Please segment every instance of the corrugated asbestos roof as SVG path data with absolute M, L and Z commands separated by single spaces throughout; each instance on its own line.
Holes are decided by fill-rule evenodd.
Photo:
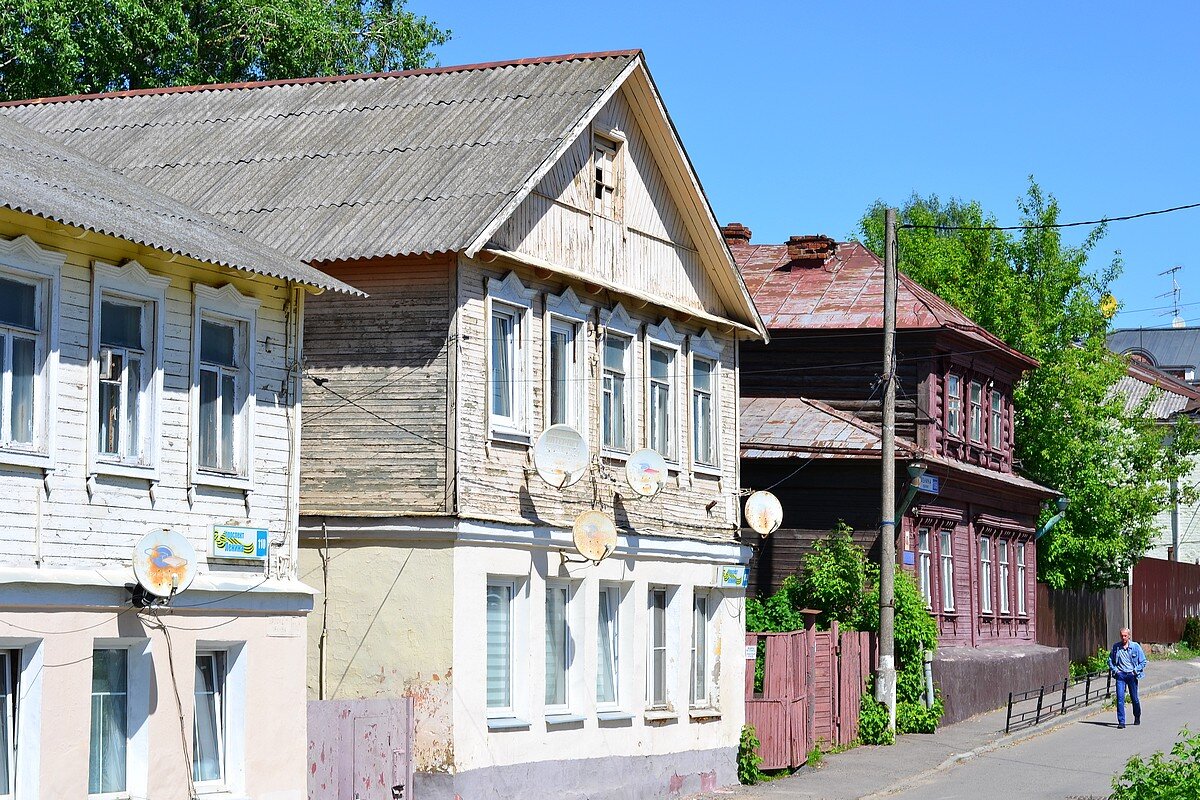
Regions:
M 1147 417 L 1160 421 L 1167 421 L 1176 413 L 1193 410 L 1200 402 L 1200 390 L 1167 374 L 1143 364 L 1131 362 L 1127 368 L 1127 374 L 1113 386 L 1112 391 L 1124 397 L 1126 410 L 1132 412 L 1137 411 L 1143 402 L 1149 402 L 1144 413 Z
M 0 110 L 124 174 L 216 217 L 277 248 L 316 261 L 465 250 L 547 159 L 639 53 L 624 51 L 402 73 L 124 93 L 13 104 Z
M 879 459 L 882 449 L 880 428 L 819 401 L 804 397 L 780 398 L 748 398 L 741 398 L 741 457 L 748 459 L 775 459 L 792 457 L 819 459 L 849 458 L 860 459 Z M 1014 473 L 1004 473 L 939 455 L 921 452 L 913 441 L 896 437 L 896 458 L 919 458 L 933 465 L 995 481 L 1048 496 L 1057 495 L 1054 491 Z
M 883 263 L 868 248 L 857 242 L 838 242 L 833 255 L 817 266 L 792 266 L 786 244 L 760 244 L 733 242 L 731 250 L 768 329 L 883 329 Z M 1010 347 L 950 304 L 901 273 L 897 289 L 897 329 L 951 329 L 990 347 L 1007 353 L 1032 367 L 1038 362 Z
M 360 294 L 358 290 L 237 231 L 209 215 L 198 212 L 175 199 L 110 170 L 53 140 L 0 114 L 0 206 L 130 241 L 200 261 L 290 280 L 325 289 Z

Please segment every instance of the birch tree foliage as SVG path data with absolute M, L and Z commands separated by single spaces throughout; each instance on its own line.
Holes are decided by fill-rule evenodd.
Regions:
M 1021 473 L 1068 496 L 1070 504 L 1064 518 L 1037 544 L 1039 579 L 1056 588 L 1122 586 L 1128 569 L 1148 550 L 1155 532 L 1154 516 L 1170 504 L 1170 479 L 1187 475 L 1188 457 L 1198 451 L 1195 426 L 1184 418 L 1167 427 L 1159 426 L 1145 414 L 1149 399 L 1138 408 L 1126 408 L 1125 399 L 1114 393 L 1114 385 L 1125 373 L 1125 359 L 1110 352 L 1104 341 L 1110 325 L 1099 305 L 1123 266 L 1118 252 L 1108 264 L 1093 270 L 1090 260 L 1104 234 L 1103 224 L 1088 231 L 1079 245 L 1065 243 L 1062 229 L 1051 227 L 1060 221 L 1060 205 L 1031 179 L 1027 193 L 1017 204 L 1022 231 L 996 231 L 997 220 L 977 203 L 913 195 L 900 210 L 900 223 L 941 227 L 945 229 L 903 228 L 898 233 L 899 269 L 1008 343 L 1041 362 L 1014 387 L 1016 455 Z M 883 252 L 883 202 L 876 202 L 859 223 L 865 243 L 876 252 Z M 1054 510 L 1044 510 L 1040 522 L 1047 520 Z M 1193 487 L 1183 486 L 1184 495 L 1193 495 Z
M 386 71 L 430 66 L 434 59 L 433 50 L 451 35 L 423 16 L 407 11 L 403 0 L 0 0 L 0 99 L 7 100 L 120 90 Z

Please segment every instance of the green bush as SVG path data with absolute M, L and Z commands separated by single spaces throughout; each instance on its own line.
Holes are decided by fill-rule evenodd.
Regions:
M 737 756 L 737 771 L 739 782 L 745 785 L 753 785 L 769 777 L 758 768 L 763 760 L 758 754 L 760 743 L 756 736 L 755 729 L 750 725 L 744 725 L 741 731 Z
M 1182 642 L 1187 645 L 1190 650 L 1200 650 L 1200 617 L 1194 616 L 1186 617 L 1182 638 Z
M 1106 672 L 1108 668 L 1108 664 L 1109 652 L 1103 648 L 1099 648 L 1097 653 L 1081 661 L 1073 662 L 1069 665 L 1069 671 L 1071 679 L 1081 678 L 1089 674 L 1100 672 Z
M 1180 734 L 1180 740 L 1172 747 L 1169 757 L 1160 751 L 1156 752 L 1147 760 L 1135 755 L 1126 764 L 1123 772 L 1113 779 L 1113 793 L 1110 800 L 1173 800 L 1200 797 L 1200 734 L 1192 735 L 1186 727 Z
M 858 733 L 858 739 L 862 744 L 877 745 L 890 745 L 894 743 L 894 735 L 889 728 L 889 720 L 887 707 L 875 700 L 871 688 L 872 681 L 867 681 L 867 689 L 861 697 Z
M 807 557 L 792 594 L 793 607 L 818 609 L 817 625 L 820 630 L 829 630 L 831 621 L 838 620 L 840 627 L 861 630 L 867 597 L 866 589 L 877 581 L 878 568 L 869 562 L 863 549 L 854 543 L 851 528 L 843 521 L 839 521 L 825 540 L 814 543 L 813 551 Z

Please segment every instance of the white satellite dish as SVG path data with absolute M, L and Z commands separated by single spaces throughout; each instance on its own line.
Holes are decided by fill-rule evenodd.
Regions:
M 768 536 L 780 527 L 782 522 L 783 512 L 781 504 L 777 497 L 769 491 L 756 491 L 747 498 L 744 511 L 746 523 L 754 530 L 763 536 Z
M 150 594 L 160 597 L 168 598 L 187 589 L 196 575 L 197 557 L 195 550 L 184 536 L 170 529 L 155 529 L 143 536 L 134 547 L 133 558 L 133 569 L 137 582 Z
M 617 532 L 613 519 L 600 511 L 589 510 L 583 512 L 576 517 L 573 527 L 573 542 L 577 551 L 588 560 L 598 563 L 616 550 Z
M 668 470 L 665 460 L 656 450 L 645 448 L 632 453 L 626 462 L 625 468 L 627 481 L 633 490 L 639 495 L 646 497 L 653 497 L 665 488 L 668 476 Z
M 559 424 L 547 428 L 538 438 L 533 450 L 534 466 L 540 478 L 550 485 L 560 489 L 574 484 L 580 480 L 586 472 L 590 463 L 590 457 L 585 440 L 579 432 L 569 425 Z

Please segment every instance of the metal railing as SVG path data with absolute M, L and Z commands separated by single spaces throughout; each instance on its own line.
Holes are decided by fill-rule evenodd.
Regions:
M 1064 714 L 1071 710 L 1112 696 L 1112 678 L 1110 673 L 1102 671 L 1088 674 L 1080 678 L 1065 680 L 1023 692 L 1009 693 L 1005 733 L 1021 728 L 1034 726 L 1047 719 Z

